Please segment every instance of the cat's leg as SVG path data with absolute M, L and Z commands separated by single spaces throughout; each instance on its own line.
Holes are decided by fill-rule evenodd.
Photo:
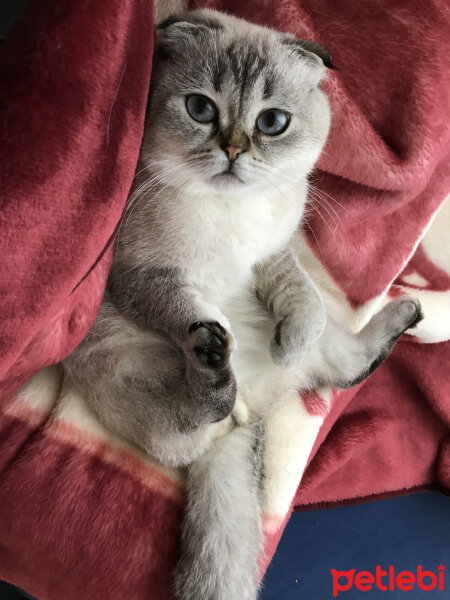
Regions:
M 63 363 L 67 378 L 82 394 L 87 404 L 106 427 L 131 441 L 166 464 L 176 465 L 187 464 L 203 451 L 214 433 L 214 427 L 209 425 L 225 418 L 232 411 L 236 394 L 236 383 L 229 363 L 230 343 L 228 333 L 217 323 L 195 323 L 190 327 L 184 343 L 179 347 L 162 335 L 142 330 L 118 311 L 114 305 L 105 301 L 94 325 L 85 339 Z
M 263 445 L 263 428 L 261 422 L 236 428 L 227 435 L 217 440 L 188 470 L 187 489 L 187 503 L 182 532 L 181 557 L 175 575 L 175 588 L 177 600 L 256 600 L 259 577 L 258 558 L 262 549 L 263 538 L 261 520 L 260 488 Z
M 374 315 L 367 325 L 357 334 L 352 333 L 330 319 L 323 335 L 307 355 L 301 364 L 301 370 L 304 375 L 308 386 L 328 385 L 339 388 L 349 388 L 362 381 L 375 370 L 378 365 L 389 355 L 400 335 L 408 329 L 415 326 L 422 318 L 421 308 L 418 300 L 408 296 L 404 296 L 397 299 L 384 306 L 380 312 Z
M 258 297 L 274 315 L 277 322 L 269 351 L 275 364 L 285 367 L 297 366 L 307 351 L 323 333 L 326 323 L 326 310 L 320 292 L 308 274 L 301 266 L 292 249 L 288 248 L 272 257 L 254 268 L 256 291 Z
M 192 324 L 198 322 L 217 322 L 230 333 L 230 326 L 228 320 L 223 314 L 218 307 L 206 301 L 195 287 L 188 285 L 177 269 L 168 267 L 146 267 L 138 270 L 129 268 L 128 263 L 121 265 L 120 254 L 116 258 L 108 282 L 106 300 L 112 302 L 124 317 L 129 318 L 141 328 L 164 333 L 178 345 L 183 344 Z

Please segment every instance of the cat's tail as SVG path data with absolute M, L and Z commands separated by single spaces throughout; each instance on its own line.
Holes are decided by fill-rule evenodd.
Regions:
M 189 467 L 187 486 L 187 503 L 182 535 L 181 559 L 177 567 L 175 578 L 175 589 L 177 600 L 254 600 L 257 596 L 259 576 L 258 560 L 262 547 L 262 536 L 260 490 L 263 437 L 263 427 L 260 422 L 237 427 L 230 433 L 217 440 L 211 448 Z

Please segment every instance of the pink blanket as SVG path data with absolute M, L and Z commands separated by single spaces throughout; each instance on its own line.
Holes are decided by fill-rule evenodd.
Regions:
M 62 360 L 85 335 L 98 310 L 110 261 L 114 235 L 132 183 L 141 140 L 150 75 L 153 36 L 151 3 L 147 0 L 80 0 L 76 3 L 33 0 L 0 51 L 0 394 L 0 577 L 23 587 L 42 600 L 170 598 L 170 571 L 177 557 L 178 531 L 183 503 L 182 473 L 166 471 L 102 429 L 86 411 L 82 400 L 66 390 L 58 367 L 42 368 Z M 291 506 L 323 506 L 427 488 L 450 492 L 450 241 L 450 202 L 446 200 L 450 185 L 449 69 L 450 17 L 447 1 L 421 2 L 306 0 L 261 1 L 218 0 L 191 4 L 218 8 L 326 44 L 339 68 L 325 84 L 334 110 L 330 138 L 313 179 L 312 207 L 304 233 L 309 245 L 301 258 L 336 311 L 356 330 L 390 297 L 406 291 L 420 297 L 426 317 L 412 336 L 405 336 L 389 359 L 362 386 L 344 393 L 323 389 L 302 398 L 290 398 L 270 422 L 265 517 L 268 562 Z M 29 386 L 17 390 L 37 372 Z

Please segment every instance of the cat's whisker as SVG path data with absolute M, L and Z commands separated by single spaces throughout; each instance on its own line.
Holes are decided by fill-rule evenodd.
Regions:
M 353 218 L 358 224 L 367 229 L 369 229 L 366 224 L 359 219 L 345 206 L 329 194 L 322 189 L 320 189 L 315 186 L 311 183 L 310 182 L 310 187 L 317 191 L 318 191 L 322 194 L 323 194 L 333 202 L 334 202 L 343 210 L 349 214 L 349 216 Z
M 301 222 L 300 225 L 304 222 L 312 234 L 316 242 L 320 253 L 323 258 L 323 253 L 319 242 L 317 237 L 313 229 L 309 223 L 306 216 L 304 214 Z
M 154 221 L 155 225 L 159 220 L 160 215 L 163 209 L 166 205 L 169 200 L 173 201 L 175 199 L 167 194 L 159 208 L 158 213 Z M 174 182 L 177 187 L 188 181 L 189 177 L 190 176 L 181 174 Z M 168 184 L 162 188 L 155 197 L 157 197 L 166 190 L 169 185 Z
M 116 244 L 117 252 L 118 254 L 118 246 L 119 238 L 122 232 L 122 228 L 125 228 L 129 223 L 132 215 L 140 203 L 146 196 L 149 190 L 146 188 L 135 200 L 131 209 L 131 210 L 123 215 L 122 221 L 120 226 L 118 232 L 116 239 Z M 156 194 L 152 194 L 152 200 L 157 199 L 165 190 L 165 189 L 172 184 L 168 183 L 161 188 Z M 158 217 L 169 196 L 167 194 L 165 198 L 159 208 Z M 183 183 L 183 180 L 180 176 L 174 180 L 174 183 Z M 185 174 L 184 179 L 189 179 Z
M 313 190 L 309 196 L 311 198 L 318 201 L 320 205 L 324 208 L 333 220 L 337 228 L 343 227 L 343 223 L 341 218 L 338 212 L 334 208 L 327 200 L 325 197 L 321 196 L 318 192 Z
M 336 236 L 334 231 L 330 226 L 330 225 L 326 219 L 318 208 L 316 204 L 312 204 L 314 210 L 320 217 L 330 232 L 333 237 L 335 243 L 337 246 L 337 241 Z
M 173 166 L 181 166 L 186 164 L 190 162 L 189 158 L 182 156 L 177 157 L 171 157 L 155 159 L 151 159 L 149 158 L 146 162 L 148 166 L 150 172 L 156 174 L 160 172 L 159 169 L 168 167 Z
M 344 234 L 339 226 L 333 218 L 333 220 L 336 226 L 335 230 L 341 238 L 342 243 L 340 247 L 344 257 L 347 262 L 348 259 L 348 254 L 347 245 Z M 321 203 L 319 199 L 315 198 L 311 203 L 311 205 L 316 212 L 318 212 L 322 219 L 324 219 L 317 207 L 315 201 L 319 203 L 322 208 L 332 217 L 331 213 L 329 211 L 325 205 Z M 328 230 L 332 231 L 334 240 L 337 245 L 337 240 L 333 230 L 332 230 L 327 222 Z
M 314 202 L 314 198 L 310 202 L 310 204 L 320 217 L 332 235 L 335 242 L 337 245 L 337 241 L 335 232 L 317 206 Z M 337 230 L 341 236 L 343 243 L 342 247 L 345 248 L 345 240 L 343 239 L 343 235 L 338 226 L 332 213 L 328 210 L 326 206 L 322 204 L 320 205 L 327 213 L 332 220 Z M 291 182 L 291 178 L 286 177 L 282 179 L 285 182 L 288 189 L 297 189 Z M 308 225 L 312 232 L 318 244 L 318 241 L 308 222 Z M 278 186 L 272 183 L 276 189 L 280 190 Z M 318 201 L 320 199 L 315 199 Z
M 133 178 L 134 181 L 142 172 L 148 170 L 148 165 L 145 165 L 143 168 L 136 172 Z
M 131 197 L 127 210 L 129 210 L 139 196 L 148 194 L 148 192 L 157 187 L 163 183 L 165 178 L 169 175 L 171 176 L 171 180 L 168 185 L 173 182 L 173 175 L 180 171 L 183 171 L 185 165 L 181 164 L 177 164 L 167 168 L 157 173 L 152 177 L 144 182 L 138 189 Z
M 325 224 L 332 235 L 335 245 L 340 248 L 341 254 L 346 263 L 348 264 L 348 248 L 345 237 L 341 229 L 334 219 L 333 220 L 336 226 L 335 229 L 332 229 L 329 224 L 320 211 L 317 205 L 317 201 L 322 209 L 323 208 L 332 218 L 332 215 L 324 204 L 322 204 L 318 198 L 313 198 L 310 204 L 315 212 L 317 213 Z M 335 231 L 340 236 L 341 244 L 338 243 Z
M 130 197 L 125 207 L 122 215 L 117 233 L 115 242 L 115 246 L 116 250 L 120 236 L 122 232 L 122 228 L 124 227 L 125 219 L 132 205 L 134 204 L 141 193 L 144 194 L 144 190 L 146 191 L 148 186 L 147 182 L 142 183 L 133 193 Z
M 326 204 L 322 203 L 321 199 L 320 199 L 316 197 L 310 197 L 310 203 L 314 208 L 316 207 L 316 203 L 327 213 L 331 220 L 334 226 L 335 230 L 339 230 L 340 228 L 341 222 L 337 221 L 335 216 L 329 209 Z
M 116 238 L 116 245 L 122 230 L 128 221 L 137 204 L 139 204 L 140 200 L 146 196 L 149 192 L 161 183 L 161 177 L 176 173 L 176 170 L 180 170 L 185 166 L 182 164 L 176 164 L 154 175 L 150 178 L 139 185 L 137 189 L 132 194 L 129 199 L 123 214 L 121 220 Z M 166 185 L 163 189 L 167 187 Z
M 183 168 L 187 165 L 191 164 L 201 159 L 203 157 L 198 157 L 195 159 L 185 160 L 181 163 L 179 159 L 174 159 L 174 163 L 168 166 L 163 169 L 157 171 L 145 182 L 157 181 L 161 181 L 165 177 L 175 171 Z M 149 167 L 154 166 L 165 164 L 165 161 L 154 161 L 153 163 L 149 163 Z

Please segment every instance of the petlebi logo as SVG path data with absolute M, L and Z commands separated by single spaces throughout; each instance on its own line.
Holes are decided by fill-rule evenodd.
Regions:
M 360 571 L 357 574 L 355 568 L 348 571 L 339 571 L 331 568 L 333 583 L 333 597 L 340 596 L 345 599 L 345 592 L 354 587 L 361 591 L 369 591 L 375 588 L 386 592 L 395 590 L 408 591 L 416 589 L 420 589 L 425 592 L 434 590 L 445 591 L 445 571 L 446 565 L 439 564 L 436 572 L 423 569 L 420 564 L 415 572 L 407 571 L 397 571 L 395 567 L 391 565 L 385 570 L 379 565 L 376 566 L 375 572 L 365 571 Z

